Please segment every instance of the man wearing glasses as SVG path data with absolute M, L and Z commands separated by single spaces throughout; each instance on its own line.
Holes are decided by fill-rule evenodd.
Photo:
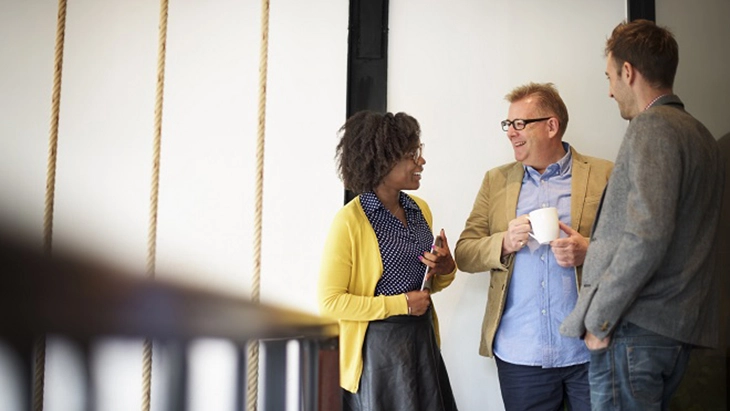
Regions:
M 602 193 L 612 169 L 612 162 L 582 155 L 562 140 L 568 123 L 568 110 L 553 83 L 540 84 L 530 83 L 513 89 L 506 97 L 510 104 L 508 116 L 501 124 L 513 149 L 516 161 L 493 169 L 487 172 L 455 249 L 455 259 L 461 271 L 473 273 L 491 271 L 491 279 L 481 337 L 480 354 L 496 360 L 502 396 L 506 410 L 562 410 L 564 400 L 572 410 L 590 410 L 588 371 L 589 353 L 581 339 L 561 336 L 559 325 L 575 306 L 583 261 L 588 247 L 588 238 Z M 528 235 L 532 228 L 527 214 L 538 208 L 557 207 L 562 237 L 542 245 Z

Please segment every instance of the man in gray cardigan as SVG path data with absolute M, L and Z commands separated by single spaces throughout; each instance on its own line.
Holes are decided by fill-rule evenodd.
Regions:
M 630 121 L 596 218 L 584 266 L 580 295 L 575 309 L 562 323 L 561 334 L 582 337 L 591 352 L 590 375 L 592 409 L 665 409 L 684 373 L 691 348 L 695 346 L 711 346 L 717 343 L 717 298 L 712 253 L 723 188 L 723 167 L 717 142 L 704 126 L 684 110 L 684 105 L 672 91 L 678 60 L 678 44 L 669 31 L 644 19 L 616 26 L 606 45 L 607 68 L 610 96 L 616 100 L 622 117 Z

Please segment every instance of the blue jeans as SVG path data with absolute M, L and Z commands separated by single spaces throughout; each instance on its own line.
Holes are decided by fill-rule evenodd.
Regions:
M 547 368 L 519 365 L 508 363 L 495 356 L 503 402 L 506 411 L 562 411 L 566 405 L 569 411 L 590 411 L 590 390 L 588 380 L 588 364 L 581 364 L 572 366 L 553 368 Z
M 688 362 L 691 346 L 647 330 L 622 320 L 613 333 L 609 346 L 600 350 L 591 351 L 591 359 L 589 370 L 592 410 L 640 410 L 644 411 L 668 409 L 669 401 L 680 383 Z

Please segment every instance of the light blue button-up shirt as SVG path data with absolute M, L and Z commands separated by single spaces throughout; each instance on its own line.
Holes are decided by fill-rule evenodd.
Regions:
M 494 352 L 501 360 L 514 364 L 548 368 L 569 366 L 588 362 L 590 355 L 582 339 L 563 337 L 559 332 L 559 327 L 563 320 L 574 308 L 577 298 L 575 269 L 558 266 L 549 244 L 541 245 L 531 237 L 527 245 L 515 254 L 513 273 L 509 286 L 505 308 L 495 337 Z M 571 197 L 572 158 L 568 143 L 562 143 L 568 153 L 556 163 L 549 165 L 542 175 L 533 168 L 526 165 L 517 207 L 517 217 L 539 208 L 556 207 L 561 222 L 571 225 L 570 209 Z M 566 235 L 561 230 L 561 238 Z

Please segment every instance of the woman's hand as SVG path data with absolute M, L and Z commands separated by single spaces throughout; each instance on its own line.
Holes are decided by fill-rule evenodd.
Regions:
M 409 315 L 413 315 L 418 316 L 422 315 L 426 312 L 429 307 L 431 303 L 430 297 L 430 293 L 428 289 L 421 291 L 411 291 L 405 294 L 406 296 L 409 309 Z
M 423 263 L 431 268 L 427 275 L 429 279 L 434 275 L 439 275 L 450 274 L 455 270 L 456 266 L 450 251 L 445 232 L 442 228 L 439 235 L 442 241 L 440 246 L 434 245 L 433 249 L 429 252 L 424 252 L 423 256 L 419 257 L 422 263 Z

